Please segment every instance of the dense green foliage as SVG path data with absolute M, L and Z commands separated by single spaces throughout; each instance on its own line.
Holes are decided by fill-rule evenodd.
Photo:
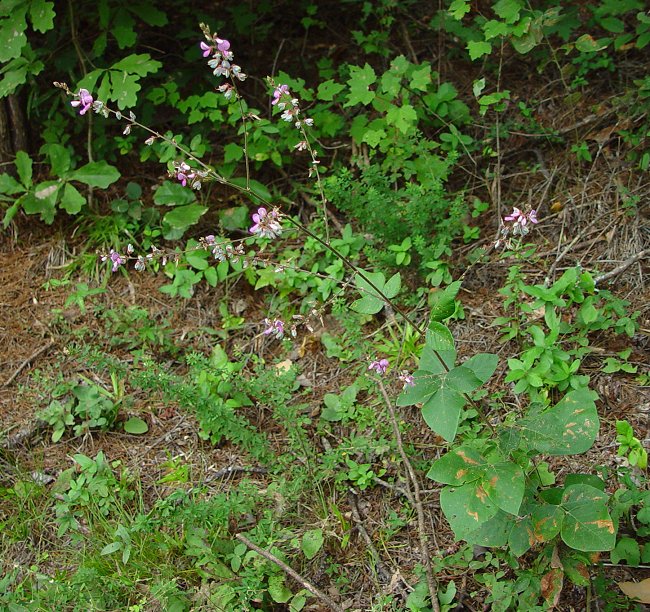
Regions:
M 338 3 L 263 2 L 186 10 L 179 3 L 111 0 L 64 4 L 38 0 L 0 0 L 0 99 L 23 103 L 33 147 L 13 153 L 0 180 L 3 226 L 19 234 L 26 214 L 46 225 L 70 224 L 83 235 L 82 254 L 45 288 L 66 291 L 65 309 L 97 317 L 97 337 L 72 328 L 67 311 L 53 312 L 54 323 L 70 343 L 65 356 L 95 374 L 63 374 L 56 365 L 32 377 L 23 394 L 37 397 L 37 417 L 54 445 L 106 435 L 148 436 L 154 401 L 184 412 L 207 450 L 226 448 L 241 460 L 224 471 L 196 473 L 186 455 L 169 456 L 149 490 L 139 475 L 101 451 L 71 453 L 74 463 L 51 486 L 20 472 L 0 488 L 2 551 L 11 551 L 39 521 L 44 539 L 32 542 L 34 563 L 0 570 L 0 603 L 13 610 L 286 609 L 297 612 L 320 597 L 246 544 L 241 535 L 343 598 L 359 590 L 348 565 L 356 532 L 363 534 L 355 496 L 389 489 L 368 556 L 377 575 L 368 610 L 453 610 L 460 578 L 472 572 L 470 594 L 495 610 L 543 610 L 558 603 L 566 579 L 616 610 L 632 604 L 616 597 L 596 567 L 596 554 L 633 567 L 650 562 L 650 496 L 647 491 L 647 453 L 630 422 L 603 423 L 595 375 L 630 376 L 647 385 L 626 343 L 639 332 L 639 312 L 599 284 L 598 272 L 570 264 L 557 276 L 542 251 L 528 234 L 536 216 L 498 218 L 520 201 L 501 194 L 503 142 L 518 134 L 549 147 L 562 146 L 577 168 L 599 159 L 606 137 L 546 123 L 539 100 L 522 99 L 517 65 L 556 84 L 561 107 L 572 119 L 580 108 L 618 116 L 612 129 L 630 173 L 649 169 L 650 19 L 641 0 L 592 0 L 584 4 L 499 0 L 476 7 L 467 0 L 439 3 L 343 0 Z M 106 300 L 111 271 L 127 275 L 130 261 L 168 278 L 161 293 L 186 304 L 211 290 L 219 293 L 218 328 L 186 323 L 180 343 L 169 319 L 152 316 L 144 306 L 121 307 Z M 452 332 L 465 316 L 461 288 L 468 269 L 476 263 L 509 265 L 500 286 L 501 311 L 485 314 L 504 346 L 499 354 L 460 347 Z M 229 40 L 249 78 L 228 98 L 200 56 L 201 20 Z M 422 531 L 422 505 L 410 464 L 435 487 L 454 544 L 444 555 Z M 420 551 L 392 569 L 407 588 L 390 590 L 381 558 L 411 528 L 421 536 Z M 623 460 L 570 472 L 559 461 L 592 451 L 603 435 Z M 321 389 L 298 365 L 314 342 L 335 371 Z M 286 85 L 314 126 L 285 119 L 279 85 Z M 589 105 L 588 88 L 610 74 L 611 110 Z M 619 183 L 622 222 L 639 218 L 639 197 Z M 251 229 L 250 216 L 279 215 L 282 237 Z M 96 105 L 82 117 L 65 94 L 90 90 Z M 189 172 L 203 172 L 201 190 L 183 183 Z M 627 57 L 637 66 L 628 79 L 619 69 Z M 498 251 L 489 232 L 501 229 Z M 617 352 L 600 355 L 615 338 Z M 313 331 L 329 316 L 330 330 Z M 246 300 L 255 291 L 255 313 Z

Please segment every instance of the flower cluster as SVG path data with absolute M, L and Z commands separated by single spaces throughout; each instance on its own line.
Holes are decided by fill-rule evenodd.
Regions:
M 199 43 L 202 51 L 203 57 L 210 57 L 208 64 L 215 76 L 222 76 L 243 81 L 247 78 L 247 75 L 241 71 L 241 67 L 233 62 L 234 58 L 234 54 L 230 49 L 231 46 L 229 41 L 218 37 L 216 33 L 212 35 L 207 25 L 201 23 L 201 28 L 207 41 Z M 230 84 L 223 84 L 218 89 L 227 99 L 236 94 L 234 87 Z
M 126 257 L 111 249 L 108 255 L 101 255 L 101 261 L 104 262 L 108 260 L 112 261 L 112 272 L 116 272 L 122 264 L 123 265 L 126 261 Z M 132 248 L 130 244 L 128 248 Z
M 250 229 L 250 233 L 259 235 L 260 237 L 264 237 L 272 239 L 280 235 L 282 231 L 282 227 L 278 220 L 280 215 L 278 210 L 274 209 L 270 211 L 263 207 L 261 207 L 251 216 L 254 224 Z
M 169 175 L 176 178 L 184 187 L 189 184 L 193 189 L 197 190 L 201 189 L 202 181 L 207 177 L 208 172 L 195 169 L 191 167 L 185 162 L 173 162 L 173 172 L 169 171 Z
M 403 384 L 404 389 L 410 386 L 415 386 L 414 376 L 407 371 L 403 371 L 399 374 L 398 378 Z
M 372 361 L 368 367 L 368 370 L 374 370 L 377 374 L 381 375 L 385 374 L 389 365 L 389 361 L 384 358 L 377 361 Z
M 262 333 L 266 335 L 272 336 L 278 339 L 282 339 L 285 333 L 285 329 L 283 321 L 279 319 L 272 320 L 265 318 L 263 323 L 267 326 Z
M 301 115 L 301 111 L 299 107 L 299 99 L 293 98 L 289 90 L 288 86 L 285 84 L 275 87 L 271 104 L 279 109 L 283 111 L 281 117 L 284 121 L 293 122 L 295 126 L 298 130 L 304 126 L 313 126 L 313 119 Z M 295 146 L 300 150 L 306 148 L 306 144 L 299 143 Z
M 511 248 L 511 243 L 508 237 L 512 234 L 513 237 L 520 236 L 524 236 L 529 233 L 532 224 L 538 224 L 537 213 L 534 208 L 528 213 L 523 213 L 518 207 L 513 207 L 512 213 L 504 217 L 499 239 L 495 242 L 495 249 L 503 242 L 507 248 Z
M 229 261 L 236 263 L 241 259 L 245 257 L 245 252 L 242 244 L 233 245 L 223 239 L 218 240 L 213 234 L 200 238 L 200 246 L 196 248 L 204 248 L 210 251 L 215 258 L 220 262 Z M 246 266 L 247 262 L 244 258 L 244 265 Z

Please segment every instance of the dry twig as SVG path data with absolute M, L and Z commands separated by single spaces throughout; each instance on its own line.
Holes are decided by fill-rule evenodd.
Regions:
M 646 257 L 650 256 L 650 249 L 644 249 L 635 255 L 627 259 L 623 263 L 606 273 L 599 275 L 594 279 L 594 283 L 596 284 L 620 274 L 633 264 L 638 261 Z
M 7 379 L 3 385 L 3 387 L 8 387 L 28 364 L 45 352 L 54 345 L 55 342 L 52 338 L 47 344 L 40 348 L 23 361 L 10 377 Z
M 382 382 L 379 380 L 379 387 L 389 412 L 392 427 L 398 449 L 403 462 L 412 485 L 412 492 L 407 488 L 409 500 L 416 510 L 418 521 L 418 528 L 421 552 L 433 611 L 440 612 L 439 604 L 437 596 L 437 587 L 433 572 L 428 548 L 429 542 L 426 532 L 423 507 L 421 502 L 420 489 L 416 474 L 405 451 L 393 405 Z
M 335 602 L 327 595 L 321 591 L 285 563 L 269 552 L 261 548 L 241 534 L 236 534 L 236 538 L 246 545 L 247 547 L 256 552 L 272 563 L 276 565 L 300 584 L 307 590 L 324 603 L 332 610 L 336 612 L 344 612 L 342 607 Z

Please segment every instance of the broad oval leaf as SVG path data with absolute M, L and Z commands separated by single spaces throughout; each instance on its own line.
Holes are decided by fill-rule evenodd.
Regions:
M 163 218 L 163 222 L 176 229 L 184 229 L 198 222 L 201 216 L 207 212 L 208 208 L 197 204 L 188 204 L 190 205 L 176 207 L 167 213 Z
M 138 417 L 130 417 L 124 424 L 124 430 L 128 433 L 134 435 L 141 435 L 145 433 L 149 430 L 148 424 L 142 419 Z
M 448 442 L 453 442 L 458 428 L 461 410 L 464 406 L 466 402 L 465 398 L 458 392 L 448 387 L 442 386 L 422 407 L 422 416 L 429 427 Z
M 476 481 L 457 487 L 444 487 L 440 496 L 441 507 L 457 539 L 465 539 L 498 512 L 498 508 L 489 499 L 480 482 Z
M 566 514 L 561 529 L 561 537 L 566 544 L 574 549 L 587 552 L 596 551 L 606 551 L 614 548 L 616 541 L 616 530 L 612 519 L 607 510 L 608 495 L 597 489 L 588 485 L 576 484 L 565 489 L 561 505 Z
M 512 515 L 518 515 L 523 500 L 525 485 L 525 476 L 523 471 L 519 465 L 509 461 L 504 461 L 487 466 L 483 480 L 483 487 L 491 501 L 502 510 Z
M 485 458 L 476 450 L 466 446 L 462 446 L 449 451 L 439 459 L 434 462 L 427 474 L 427 477 L 444 484 L 455 485 L 459 485 L 479 479 L 484 474 L 486 463 Z
M 98 161 L 89 163 L 72 172 L 67 176 L 68 180 L 74 180 L 79 181 L 93 187 L 102 188 L 106 188 L 111 184 L 118 180 L 120 176 L 120 172 L 113 166 L 104 161 Z
M 190 188 L 184 187 L 179 183 L 174 183 L 170 181 L 164 181 L 156 190 L 153 198 L 155 204 L 169 206 L 180 206 L 189 204 L 196 201 L 195 193 Z
M 538 413 L 528 416 L 521 420 L 520 425 L 523 435 L 526 439 L 531 449 L 552 455 L 562 455 L 577 454 L 585 452 L 593 445 L 599 430 L 599 420 L 594 400 L 597 395 L 586 387 L 569 392 L 557 405 Z

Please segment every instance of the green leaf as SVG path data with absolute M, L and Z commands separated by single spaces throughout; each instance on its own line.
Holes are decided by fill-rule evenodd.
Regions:
M 190 205 L 180 206 L 175 208 L 168 212 L 163 218 L 163 222 L 169 225 L 173 228 L 180 229 L 186 228 L 197 223 L 201 216 L 207 212 L 208 208 L 197 204 L 188 204 Z
M 581 388 L 570 392 L 556 405 L 542 412 L 528 416 L 520 421 L 519 425 L 531 449 L 551 455 L 562 455 L 577 454 L 585 452 L 593 445 L 599 430 L 599 420 L 594 400 L 597 394 L 587 388 Z
M 525 485 L 525 476 L 522 469 L 515 463 L 508 461 L 491 464 L 487 467 L 483 481 L 483 487 L 489 498 L 494 504 L 502 510 L 512 515 L 518 515 L 523 500 Z
M 607 38 L 596 40 L 589 34 L 585 34 L 576 39 L 575 45 L 577 50 L 584 53 L 594 53 L 605 49 L 611 41 Z
M 331 79 L 321 83 L 318 88 L 317 93 L 317 97 L 321 100 L 328 101 L 332 101 L 336 95 L 344 89 L 346 86 Z
M 17 181 L 13 177 L 6 173 L 2 173 L 0 176 L 0 194 L 11 195 L 25 191 L 25 188 Z
M 564 511 L 560 506 L 551 504 L 543 504 L 537 506 L 533 511 L 531 515 L 531 519 L 532 537 L 534 542 L 547 542 L 553 539 L 560 531 L 564 517 Z
M 469 543 L 486 547 L 500 547 L 506 544 L 511 533 L 513 525 L 513 516 L 500 510 L 495 515 L 480 525 L 478 529 L 466 535 L 466 539 Z
M 321 528 L 307 531 L 303 534 L 301 548 L 306 558 L 310 560 L 314 558 L 323 545 L 324 541 L 323 532 Z
M 138 75 L 127 74 L 127 72 L 111 71 L 110 76 L 111 90 L 110 99 L 115 100 L 120 111 L 137 105 L 137 92 L 142 88 L 138 82 L 140 78 Z
M 124 424 L 124 432 L 134 435 L 141 435 L 146 433 L 149 429 L 148 424 L 142 419 L 138 417 L 130 417 Z
M 54 7 L 54 3 L 44 0 L 32 0 L 29 7 L 30 15 L 34 30 L 44 33 L 49 30 L 53 29 L 54 25 L 53 21 L 55 16 Z
M 517 0 L 499 0 L 492 6 L 495 13 L 509 24 L 513 24 L 519 20 L 520 12 L 523 4 Z
M 27 43 L 27 39 L 24 32 L 27 27 L 26 16 L 27 4 L 15 8 L 9 13 L 7 13 L 5 18 L 0 21 L 0 40 L 3 42 L 0 45 L 0 62 L 7 62 L 12 59 L 19 57 L 23 48 Z
M 274 575 L 269 577 L 268 582 L 268 592 L 274 602 L 279 603 L 285 603 L 289 601 L 294 594 L 286 587 L 284 575 Z
M 564 492 L 561 505 L 566 514 L 561 530 L 561 536 L 564 542 L 572 548 L 585 552 L 610 550 L 614 547 L 616 540 L 616 531 L 612 519 L 607 510 L 608 495 L 588 485 L 579 484 L 567 487 Z
M 118 169 L 104 161 L 98 161 L 89 163 L 74 171 L 67 176 L 68 180 L 74 180 L 79 181 L 93 187 L 104 189 L 119 179 L 120 175 Z
M 401 278 L 398 272 L 386 282 L 383 273 L 379 272 L 364 272 L 362 277 L 358 272 L 355 276 L 355 282 L 362 297 L 351 304 L 352 309 L 363 314 L 376 314 L 382 309 L 385 303 L 383 298 L 378 291 L 382 292 L 387 298 L 391 299 L 398 294 L 401 284 Z M 377 289 L 372 286 L 373 284 Z
M 106 556 L 114 553 L 118 551 L 122 548 L 122 542 L 117 541 L 109 544 L 103 547 L 100 552 L 100 556 Z
M 431 306 L 430 321 L 435 321 L 439 322 L 453 315 L 456 309 L 455 299 L 462 285 L 462 281 L 454 281 L 443 290 L 434 292 L 429 302 Z
M 376 82 L 376 75 L 374 70 L 367 62 L 363 68 L 356 66 L 350 66 L 350 77 L 347 82 L 350 88 L 350 92 L 347 97 L 344 107 L 353 106 L 357 104 L 369 105 L 374 99 L 376 93 L 368 88 Z
M 81 209 L 86 202 L 86 198 L 70 183 L 66 183 L 64 187 L 62 197 L 60 203 L 60 207 L 70 214 L 74 215 L 80 212 Z
M 443 385 L 451 388 L 461 393 L 468 393 L 481 386 L 482 381 L 478 379 L 473 371 L 463 365 L 460 365 L 450 370 L 447 374 L 443 375 Z
M 255 195 L 262 200 L 264 204 L 268 204 L 273 197 L 271 193 L 265 185 L 251 178 L 249 182 L 251 193 Z M 230 179 L 230 182 L 243 188 L 246 188 L 246 177 L 237 177 Z
M 482 384 L 488 381 L 494 372 L 498 364 L 498 355 L 487 353 L 479 353 L 469 359 L 462 364 L 466 368 L 471 369 Z
M 136 34 L 134 30 L 135 22 L 133 18 L 124 10 L 116 12 L 110 32 L 112 33 L 116 40 L 120 49 L 123 49 L 134 46 L 136 41 Z
M 174 183 L 170 181 L 164 181 L 154 193 L 153 199 L 155 204 L 167 206 L 179 206 L 189 204 L 196 201 L 195 191 L 182 186 L 180 183 Z
M 22 151 L 18 151 L 16 154 L 15 163 L 18 174 L 22 185 L 28 188 L 32 185 L 32 160 L 26 152 Z
M 492 49 L 491 43 L 484 41 L 470 41 L 467 45 L 467 49 L 469 53 L 471 61 L 473 61 L 491 53 Z
M 427 91 L 432 81 L 431 70 L 431 66 L 428 64 L 424 64 L 414 70 L 411 75 L 410 86 L 413 89 L 421 91 Z
M 448 387 L 443 386 L 435 393 L 431 397 L 422 407 L 422 415 L 425 421 L 430 428 L 450 443 L 454 440 L 457 430 L 461 412 L 466 402 L 465 398 L 458 392 Z
M 639 566 L 641 559 L 641 552 L 638 542 L 632 538 L 628 537 L 622 537 L 611 552 L 610 555 L 611 562 L 614 564 L 619 564 L 622 560 L 626 561 L 629 566 Z
M 404 103 L 402 106 L 390 105 L 386 114 L 386 123 L 389 125 L 394 125 L 403 135 L 409 132 L 417 122 L 417 114 L 413 106 Z
M 150 54 L 131 54 L 111 66 L 112 70 L 124 71 L 131 74 L 136 74 L 141 77 L 157 72 L 162 66 L 161 62 L 151 59 Z
M 465 539 L 470 534 L 475 531 L 484 523 L 497 514 L 498 508 L 489 499 L 481 484 L 477 481 L 457 487 L 444 487 L 440 495 L 440 501 L 441 507 L 457 539 Z
M 41 150 L 47 153 L 50 161 L 52 174 L 62 177 L 70 168 L 71 163 L 70 154 L 64 146 L 58 143 L 50 143 L 42 147 Z
M 444 484 L 455 485 L 459 485 L 479 479 L 485 473 L 486 459 L 477 451 L 469 447 L 463 446 L 451 450 L 433 463 L 427 474 L 427 477 Z
M 454 19 L 461 21 L 465 14 L 470 13 L 470 4 L 469 0 L 453 0 L 448 10 Z
M 426 334 L 425 348 L 438 353 L 442 358 L 449 368 L 453 367 L 456 357 L 456 352 L 453 337 L 448 328 L 440 322 L 432 321 L 429 325 Z

